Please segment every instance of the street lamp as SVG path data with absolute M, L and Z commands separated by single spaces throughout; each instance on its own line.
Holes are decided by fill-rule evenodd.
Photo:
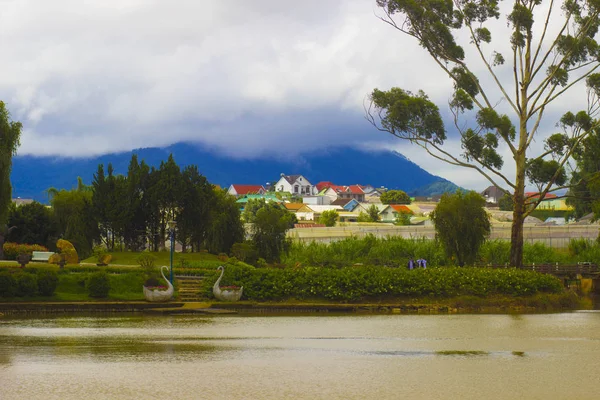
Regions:
M 173 283 L 173 264 L 174 244 L 174 234 L 177 223 L 176 221 L 172 220 L 167 222 L 170 235 L 170 281 L 172 285 Z

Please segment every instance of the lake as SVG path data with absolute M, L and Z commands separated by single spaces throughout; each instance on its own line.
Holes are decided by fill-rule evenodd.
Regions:
M 182 399 L 556 399 L 598 399 L 600 393 L 600 311 L 525 315 L 411 315 L 271 316 L 170 316 L 118 315 L 23 317 L 3 316 L 0 320 L 0 399 L 136 399 L 141 398 Z

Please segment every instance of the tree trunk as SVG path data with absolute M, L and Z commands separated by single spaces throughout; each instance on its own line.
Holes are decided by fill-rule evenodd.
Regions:
M 511 230 L 511 241 L 510 262 L 511 266 L 518 268 L 522 267 L 523 263 L 523 225 L 525 217 L 524 216 L 526 209 L 524 189 L 525 189 L 525 157 L 517 157 L 516 164 L 517 169 L 516 178 L 516 185 L 515 192 L 513 196 L 513 218 Z

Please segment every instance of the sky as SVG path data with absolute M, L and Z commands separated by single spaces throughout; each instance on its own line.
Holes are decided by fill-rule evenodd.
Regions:
M 476 173 L 432 159 L 417 148 L 374 129 L 364 118 L 364 107 L 373 88 L 385 90 L 395 86 L 414 91 L 423 90 L 439 105 L 451 134 L 446 145 L 455 154 L 461 153 L 460 144 L 452 132 L 447 103 L 453 84 L 417 43 L 376 18 L 382 15 L 374 0 L 307 0 L 291 2 L 276 0 L 50 0 L 0 0 L 0 99 L 5 102 L 13 117 L 25 125 L 18 155 L 86 157 L 146 147 L 162 147 L 184 140 L 236 158 L 293 157 L 333 146 L 397 150 L 428 171 L 469 189 L 483 190 L 490 183 Z M 579 107 L 586 92 L 576 87 L 547 112 L 540 137 L 532 146 L 541 151 L 544 136 L 555 132 L 555 121 L 570 107 Z M 507 152 L 504 174 L 515 175 Z M 475 64 L 475 70 L 485 72 L 483 63 Z M 498 22 L 493 26 L 502 30 L 506 22 Z M 508 50 L 505 43 L 493 48 Z M 499 109 L 508 109 L 500 102 Z M 497 100 L 500 93 L 492 91 Z

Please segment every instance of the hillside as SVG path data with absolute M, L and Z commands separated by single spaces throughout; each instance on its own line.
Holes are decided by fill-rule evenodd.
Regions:
M 77 159 L 67 158 L 20 156 L 14 158 L 11 178 L 13 186 L 13 197 L 30 198 L 43 202 L 47 201 L 45 191 L 50 187 L 71 189 L 76 183 L 77 177 L 81 176 L 84 182 L 90 184 L 98 165 L 112 163 L 116 173 L 125 173 L 132 154 L 136 152 L 139 160 L 156 167 L 172 153 L 177 163 L 181 166 L 196 164 L 200 172 L 212 183 L 227 187 L 232 183 L 245 184 L 263 184 L 278 180 L 281 173 L 290 174 L 302 174 L 314 184 L 326 180 L 342 185 L 359 184 L 370 184 L 376 187 L 384 186 L 390 189 L 401 189 L 413 195 L 430 195 L 455 190 L 456 186 L 448 181 L 429 173 L 399 153 L 387 151 L 372 152 L 348 148 L 335 148 L 296 158 L 284 159 L 263 159 L 257 160 L 235 159 L 213 153 L 199 146 L 185 143 L 180 143 L 164 148 L 145 148 L 127 152 L 104 155 L 99 157 Z

